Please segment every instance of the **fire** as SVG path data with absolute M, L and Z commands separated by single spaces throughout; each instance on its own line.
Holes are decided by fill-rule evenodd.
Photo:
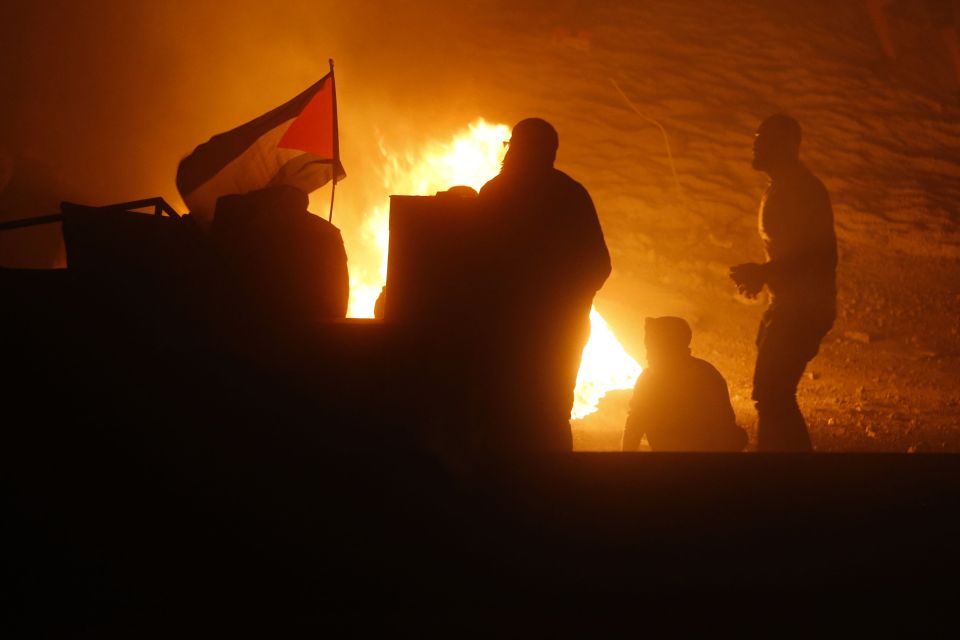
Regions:
M 395 154 L 381 145 L 380 151 L 384 159 L 383 186 L 386 194 L 431 195 L 455 185 L 466 185 L 478 190 L 491 178 L 498 173 L 503 151 L 503 141 L 510 138 L 510 129 L 505 125 L 494 125 L 479 119 L 450 141 L 428 143 L 415 154 Z M 376 300 L 386 279 L 388 240 L 388 207 L 386 203 L 374 208 L 367 217 L 361 235 L 363 242 L 376 247 L 378 259 L 375 265 L 350 265 L 350 298 L 348 317 L 373 318 Z
M 510 129 L 506 125 L 489 123 L 479 118 L 447 142 L 430 142 L 413 154 L 395 154 L 382 145 L 380 150 L 384 160 L 383 186 L 387 194 L 431 195 L 455 185 L 466 185 L 478 190 L 499 171 L 503 151 L 503 141 L 510 138 Z M 610 390 L 632 388 L 642 368 L 624 350 L 607 324 L 596 310 L 591 309 L 591 335 L 584 352 L 577 382 L 572 418 L 579 419 L 596 411 L 598 402 Z M 348 312 L 349 317 L 373 317 L 374 304 L 386 279 L 388 240 L 388 208 L 386 204 L 376 207 L 367 215 L 361 234 L 361 241 L 376 248 L 377 264 L 358 264 L 351 262 L 350 304 Z
M 599 401 L 608 391 L 620 389 L 632 389 L 642 370 L 641 366 L 625 351 L 606 322 L 593 307 L 590 314 L 591 333 L 587 344 L 584 349 L 578 374 L 574 404 L 570 418 L 580 419 L 596 411 Z

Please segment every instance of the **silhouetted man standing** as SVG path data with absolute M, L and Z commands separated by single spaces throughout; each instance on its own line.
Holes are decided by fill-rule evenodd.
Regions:
M 546 451 L 569 451 L 572 447 L 569 419 L 581 354 L 590 333 L 589 315 L 593 298 L 611 272 L 610 259 L 593 202 L 584 187 L 554 167 L 559 138 L 553 126 L 540 118 L 524 119 L 514 127 L 500 174 L 483 186 L 479 196 L 486 220 L 485 263 L 490 287 L 482 294 L 492 351 L 487 356 L 492 412 L 486 422 L 495 447 L 511 450 Z
M 801 132 L 799 122 L 788 116 L 779 114 L 767 118 L 758 129 L 754 144 L 753 167 L 768 174 L 772 178 L 760 205 L 759 226 L 767 257 L 764 264 L 749 263 L 731 267 L 731 275 L 741 293 L 753 298 L 766 286 L 770 290 L 771 302 L 762 319 L 757 339 L 758 352 L 754 375 L 753 396 L 758 414 L 758 451 L 810 451 L 811 445 L 807 427 L 796 400 L 797 386 L 807 363 L 818 353 L 820 343 L 835 319 L 837 250 L 831 203 L 824 185 L 799 159 Z

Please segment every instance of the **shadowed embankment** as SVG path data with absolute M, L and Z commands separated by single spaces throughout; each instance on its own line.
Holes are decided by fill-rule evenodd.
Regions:
M 3 272 L 3 296 L 11 302 L 0 331 L 7 367 L 20 374 L 6 386 L 3 457 L 4 503 L 13 541 L 7 559 L 7 597 L 22 613 L 47 608 L 95 621 L 123 613 L 200 612 L 233 620 L 277 609 L 308 616 L 328 607 L 388 595 L 395 603 L 419 605 L 512 602 L 544 598 L 572 602 L 594 597 L 798 589 L 912 593 L 956 574 L 960 469 L 952 455 L 576 454 L 475 459 L 439 445 L 416 419 L 417 407 L 431 388 L 413 348 L 417 338 L 370 323 L 316 324 L 266 340 L 256 347 L 269 366 L 198 340 L 168 316 L 148 330 L 90 293 L 66 271 Z

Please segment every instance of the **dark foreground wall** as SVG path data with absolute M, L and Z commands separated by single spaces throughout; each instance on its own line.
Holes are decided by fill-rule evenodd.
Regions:
M 78 303 L 79 285 L 60 274 L 39 273 L 4 283 L 9 312 L 3 319 L 4 386 L 1 461 L 5 534 L 2 594 L 14 624 L 141 619 L 202 613 L 230 621 L 274 613 L 313 616 L 348 604 L 444 607 L 545 601 L 560 609 L 596 600 L 778 593 L 786 591 L 950 596 L 958 562 L 960 470 L 956 457 L 936 455 L 587 454 L 483 460 L 429 444 L 415 416 L 431 392 L 411 377 L 409 340 L 361 325 L 333 325 L 304 342 L 266 344 L 239 355 L 162 321 L 148 332 L 120 315 Z M 40 300 L 33 291 L 61 292 Z
M 127 614 L 202 612 L 240 617 L 278 609 L 307 617 L 344 604 L 383 602 L 406 606 L 465 606 L 547 601 L 578 606 L 596 599 L 781 593 L 949 596 L 957 569 L 957 464 L 948 456 L 858 455 L 775 456 L 761 455 L 572 454 L 554 458 L 514 460 L 466 476 L 456 475 L 426 459 L 413 457 L 304 455 L 279 465 L 253 464 L 228 476 L 215 471 L 192 485 L 176 479 L 176 469 L 129 459 L 89 467 L 80 456 L 72 463 L 52 451 L 19 459 L 19 465 L 5 467 L 5 517 L 13 534 L 6 548 L 6 597 L 23 610 L 58 611 L 72 619 Z

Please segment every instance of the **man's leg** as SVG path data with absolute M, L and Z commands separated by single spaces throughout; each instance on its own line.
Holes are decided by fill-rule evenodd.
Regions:
M 570 417 L 574 405 L 576 385 L 583 354 L 591 334 L 590 307 L 588 306 L 580 311 L 576 322 L 571 323 L 572 327 L 570 343 L 571 347 L 563 365 L 567 374 L 562 389 L 563 390 L 562 402 L 557 405 L 562 408 L 563 414 L 558 416 L 557 447 L 563 451 L 573 451 L 573 440 Z
M 758 451 L 805 452 L 812 451 L 808 428 L 795 397 L 795 389 L 793 394 L 785 392 L 776 397 L 763 398 L 755 402 L 758 415 Z M 799 379 L 798 375 L 794 387 L 794 390 Z
M 763 319 L 757 341 L 758 352 L 754 378 L 753 396 L 758 414 L 758 451 L 769 451 L 806 452 L 812 450 L 808 429 L 796 399 L 797 387 L 807 363 L 816 355 L 822 335 L 812 335 L 809 329 L 804 329 L 799 323 L 788 322 L 769 313 Z

